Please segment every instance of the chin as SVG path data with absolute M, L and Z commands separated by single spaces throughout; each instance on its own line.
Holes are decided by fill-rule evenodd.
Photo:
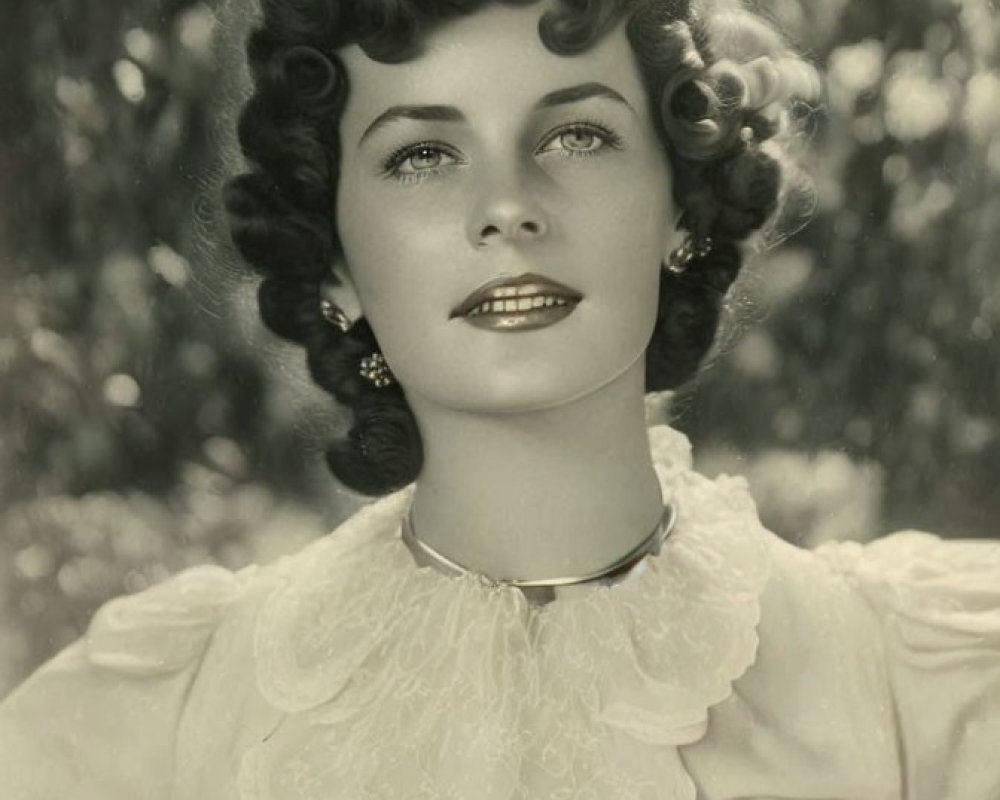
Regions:
M 403 384 L 407 394 L 415 393 L 420 395 L 426 400 L 438 406 L 472 414 L 500 414 L 523 413 L 558 407 L 599 388 L 600 381 L 581 380 L 579 375 L 571 384 L 567 383 L 565 373 L 551 372 L 545 375 L 528 374 L 524 371 L 516 371 L 499 374 L 495 371 L 489 376 L 465 376 L 459 384 L 439 382 L 432 386 L 409 385 Z
M 473 382 L 463 380 L 461 385 L 439 383 L 425 392 L 415 389 L 428 400 L 440 406 L 471 414 L 508 414 L 538 412 L 560 407 L 594 394 L 622 375 L 631 366 L 631 362 L 618 369 L 596 371 L 592 362 L 586 365 L 562 365 L 559 369 L 545 368 L 543 372 L 536 370 L 495 370 L 489 375 L 473 376 Z
M 588 336 L 583 319 L 575 320 L 573 315 L 558 325 L 537 332 L 501 334 L 473 331 L 455 342 L 448 337 L 430 337 L 391 360 L 407 366 L 406 374 L 396 374 L 407 394 L 415 395 L 441 408 L 481 415 L 527 413 L 557 408 L 582 399 L 601 390 L 629 371 L 644 354 L 651 330 L 628 330 L 617 341 L 606 336 Z M 432 351 L 450 353 L 447 365 L 431 355 Z

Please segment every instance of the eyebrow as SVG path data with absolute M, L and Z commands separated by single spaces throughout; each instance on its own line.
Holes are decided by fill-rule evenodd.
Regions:
M 381 114 L 365 129 L 359 140 L 359 146 L 367 138 L 379 129 L 398 119 L 425 121 L 461 122 L 466 120 L 465 116 L 457 107 L 445 105 L 399 105 L 391 107 Z M 562 105 L 571 104 L 598 97 L 612 100 L 634 110 L 624 97 L 613 89 L 599 82 L 589 82 L 556 90 L 546 94 L 534 105 L 533 110 L 546 109 Z
M 613 89 L 599 82 L 590 82 L 556 90 L 545 95 L 535 104 L 535 109 L 550 108 L 556 106 L 578 102 L 596 97 L 606 98 L 622 104 L 631 109 L 630 105 L 623 96 Z

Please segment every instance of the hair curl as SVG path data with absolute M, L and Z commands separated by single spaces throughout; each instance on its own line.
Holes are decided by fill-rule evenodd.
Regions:
M 418 56 L 426 29 L 484 6 L 488 0 L 261 0 L 262 18 L 247 40 L 246 55 L 254 88 L 239 117 L 238 138 L 249 169 L 226 183 L 223 198 L 232 238 L 243 259 L 264 278 L 257 293 L 261 318 L 272 332 L 305 348 L 310 373 L 315 382 L 353 412 L 354 426 L 327 450 L 327 462 L 335 476 L 351 489 L 367 494 L 382 494 L 414 481 L 422 465 L 422 446 L 416 423 L 399 385 L 378 389 L 358 375 L 360 358 L 380 348 L 363 318 L 345 334 L 322 318 L 320 284 L 331 279 L 331 264 L 340 252 L 334 209 L 340 150 L 338 127 L 348 88 L 347 73 L 334 51 L 355 42 L 375 61 L 398 62 Z M 682 275 L 662 270 L 657 324 L 646 353 L 646 391 L 676 388 L 694 375 L 716 335 L 722 300 L 740 271 L 743 259 L 740 243 L 767 223 L 779 205 L 784 184 L 780 150 L 769 143 L 788 127 L 787 108 L 792 97 L 816 94 L 816 75 L 764 21 L 744 10 L 713 12 L 694 0 L 563 0 L 539 21 L 540 40 L 554 53 L 568 55 L 586 50 L 623 19 L 673 172 L 675 201 L 682 210 L 681 226 L 698 236 L 710 236 L 715 244 L 709 255 L 695 260 Z M 535 0 L 504 0 L 511 4 L 529 4 Z

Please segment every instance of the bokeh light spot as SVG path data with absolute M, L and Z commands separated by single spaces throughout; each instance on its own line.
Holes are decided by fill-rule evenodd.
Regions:
M 134 104 L 141 102 L 146 95 L 145 80 L 142 71 L 133 61 L 126 59 L 117 60 L 112 69 L 112 73 L 120 93 L 125 99 Z
M 134 59 L 141 62 L 148 62 L 153 58 L 156 48 L 154 38 L 145 30 L 141 28 L 132 28 L 125 33 L 124 40 L 124 46 L 129 55 Z
M 182 45 L 200 56 L 210 57 L 213 31 L 215 22 L 215 18 L 210 9 L 203 5 L 198 4 L 184 12 L 177 21 L 177 36 Z
M 167 283 L 176 288 L 182 288 L 188 282 L 190 275 L 190 266 L 188 261 L 167 245 L 159 244 L 150 248 L 148 256 L 150 265 L 154 272 L 164 279 Z
M 108 377 L 104 384 L 104 397 L 106 401 L 115 406 L 130 408 L 138 405 L 141 398 L 141 390 L 137 381 L 130 375 L 120 373 Z

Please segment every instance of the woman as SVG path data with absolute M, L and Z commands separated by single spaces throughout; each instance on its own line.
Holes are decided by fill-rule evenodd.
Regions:
M 342 481 L 367 494 L 389 494 L 295 557 L 238 575 L 206 566 L 100 610 L 85 638 L 49 663 L 7 701 L 0 716 L 3 797 L 294 798 L 1000 798 L 1000 550 L 987 544 L 944 544 L 926 534 L 898 534 L 865 549 L 846 544 L 811 553 L 792 548 L 761 528 L 743 482 L 694 474 L 686 439 L 666 427 L 644 428 L 643 393 L 680 384 L 695 371 L 714 335 L 720 301 L 741 266 L 740 243 L 774 216 L 788 183 L 777 146 L 790 98 L 811 91 L 811 73 L 756 17 L 668 0 L 518 4 L 271 0 L 248 49 L 255 90 L 240 123 L 241 143 L 252 169 L 232 182 L 226 197 L 237 247 L 265 277 L 259 296 L 263 319 L 275 332 L 305 346 L 313 376 L 355 414 L 350 436 L 330 449 L 329 464 Z

